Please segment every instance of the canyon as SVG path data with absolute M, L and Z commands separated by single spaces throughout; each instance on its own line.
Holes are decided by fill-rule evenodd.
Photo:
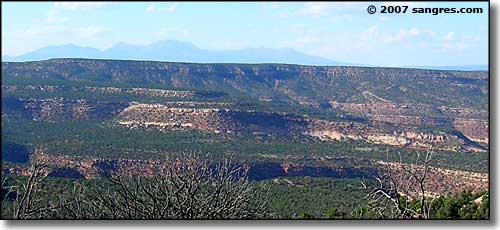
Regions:
M 228 154 L 237 149 L 236 157 L 249 166 L 249 175 L 254 181 L 293 176 L 303 176 L 342 178 L 373 178 L 382 175 L 387 165 L 408 164 L 393 157 L 385 157 L 383 152 L 414 154 L 432 149 L 439 158 L 433 167 L 429 182 L 437 194 L 447 194 L 448 185 L 453 185 L 450 191 L 457 192 L 464 189 L 476 191 L 488 189 L 489 141 L 489 74 L 483 71 L 451 71 L 418 69 L 327 66 L 307 66 L 283 64 L 209 64 L 79 59 L 53 59 L 33 62 L 2 62 L 2 125 L 8 128 L 1 131 L 6 148 L 2 148 L 2 158 L 11 160 L 15 165 L 2 165 L 2 171 L 15 175 L 24 175 L 27 160 L 39 160 L 54 166 L 51 176 L 84 179 L 107 177 L 119 171 L 128 175 L 153 175 L 158 167 L 168 167 L 168 161 L 158 160 L 160 154 L 174 154 L 191 149 L 204 153 Z M 45 155 L 34 154 L 34 149 L 44 148 Z M 50 132 L 52 136 L 43 136 Z

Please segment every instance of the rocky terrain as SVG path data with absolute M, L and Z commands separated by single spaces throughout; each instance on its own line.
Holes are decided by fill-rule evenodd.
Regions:
M 474 71 L 451 71 L 390 68 L 307 66 L 280 64 L 204 64 L 76 59 L 54 59 L 45 61 L 16 63 L 2 62 L 2 125 L 9 128 L 1 135 L 12 148 L 2 148 L 2 156 L 27 161 L 25 152 L 32 151 L 39 143 L 54 147 L 43 156 L 32 156 L 57 166 L 51 175 L 78 178 L 92 178 L 109 175 L 120 169 L 125 173 L 152 175 L 157 167 L 168 167 L 168 162 L 153 160 L 152 154 L 185 150 L 176 146 L 189 146 L 197 150 L 205 148 L 225 155 L 232 145 L 240 145 L 239 158 L 260 160 L 248 162 L 252 179 L 259 180 L 287 176 L 355 177 L 375 177 L 388 164 L 396 164 L 388 159 L 380 162 L 381 156 L 373 149 L 387 149 L 410 152 L 432 149 L 441 152 L 448 159 L 439 159 L 447 168 L 436 165 L 429 186 L 438 186 L 437 193 L 446 194 L 445 184 L 451 184 L 454 189 L 486 189 L 488 180 L 485 163 L 489 153 L 489 83 L 488 72 Z M 23 166 L 13 166 L 3 170 L 16 174 L 23 174 Z M 467 169 L 450 169 L 451 164 L 467 165 Z M 37 131 L 47 132 L 56 129 L 52 137 L 47 137 Z M 114 151 L 113 158 L 102 156 L 107 151 Z M 125 154 L 141 156 L 133 159 L 120 157 Z M 338 156 L 354 159 L 347 162 L 340 162 Z M 74 133 L 80 129 L 85 129 L 85 135 Z M 24 154 L 21 158 L 12 155 L 20 152 Z M 294 157 L 294 162 L 288 161 L 286 157 Z M 108 138 L 99 134 L 105 130 Z M 272 149 L 260 149 L 261 145 Z M 310 160 L 312 156 L 321 158 Z
M 29 99 L 9 97 L 2 97 L 2 115 L 16 114 L 35 121 L 59 122 L 65 120 L 99 120 L 112 118 L 127 106 L 127 104 L 110 102 L 90 102 L 84 99 L 76 100 L 68 100 L 62 97 L 56 98 L 29 98 Z
M 435 196 L 455 193 L 463 191 L 478 192 L 489 188 L 489 174 L 483 173 L 478 173 L 456 170 L 448 170 L 434 167 L 430 167 L 426 176 L 427 178 L 424 185 L 428 192 L 427 196 Z M 389 168 L 394 179 L 399 183 L 403 185 L 408 183 L 407 174 L 400 163 L 385 162 L 379 161 L 378 164 L 385 168 Z M 418 177 L 423 176 L 423 168 L 416 165 L 404 164 L 404 168 L 415 172 Z M 409 189 L 414 192 L 420 191 L 415 182 L 413 187 Z
M 367 141 L 371 143 L 423 148 L 438 144 L 444 149 L 455 151 L 467 150 L 472 151 L 486 151 L 488 144 L 488 121 L 483 119 L 488 116 L 486 111 L 440 107 L 433 107 L 429 105 L 385 103 L 361 104 L 332 102 L 331 110 L 338 110 L 369 119 L 372 123 L 354 122 L 332 122 L 284 113 L 277 113 L 231 110 L 231 103 L 188 101 L 171 101 L 160 104 L 125 103 L 100 101 L 89 101 L 84 99 L 70 100 L 60 97 L 55 98 L 27 99 L 3 96 L 2 114 L 18 113 L 35 121 L 41 120 L 51 122 L 66 120 L 93 120 L 116 119 L 118 124 L 133 128 L 143 127 L 164 130 L 185 130 L 193 129 L 218 133 L 222 132 L 229 133 L 233 132 L 276 135 L 310 135 L 326 141 L 350 139 Z M 86 87 L 82 89 L 95 93 L 118 93 L 122 92 L 159 97 L 193 97 L 195 92 L 138 88 L 124 89 L 113 87 Z M 63 87 L 42 85 L 29 85 L 25 86 L 10 85 L 1 87 L 6 93 L 32 91 L 51 92 L 64 89 Z M 456 132 L 431 132 L 417 129 L 421 125 L 434 126 L 449 126 L 454 128 Z M 387 123 L 393 126 L 378 125 Z M 398 127 L 393 124 L 406 125 Z M 71 88 L 76 92 L 79 88 Z
M 266 98 L 272 100 L 289 100 L 305 104 L 312 103 L 319 104 L 332 101 L 362 103 L 388 102 L 403 103 L 431 104 L 438 106 L 479 108 L 485 110 L 488 106 L 488 73 L 477 71 L 447 71 L 393 68 L 307 66 L 280 64 L 200 64 L 157 62 L 75 59 L 52 59 L 46 61 L 17 63 L 13 62 L 2 62 L 2 76 L 6 76 L 3 82 L 16 78 L 18 82 L 33 79 L 42 79 L 55 82 L 101 83 L 154 85 L 158 87 L 203 89 L 224 91 L 230 93 L 246 94 L 258 98 Z
M 237 132 L 282 135 L 299 135 L 301 130 L 305 130 L 307 123 L 304 119 L 296 116 L 281 114 L 250 111 L 222 110 L 210 108 L 181 108 L 171 107 L 160 104 L 134 104 L 123 110 L 118 116 L 118 124 L 125 125 L 131 128 L 141 127 L 156 127 L 162 129 L 192 129 L 217 133 L 230 133 Z
M 116 174 L 121 175 L 138 175 L 153 176 L 161 170 L 165 170 L 172 165 L 172 162 L 167 160 L 161 161 L 150 161 L 123 159 L 112 159 L 83 157 L 61 156 L 56 157 L 41 153 L 43 154 L 32 155 L 32 159 L 36 159 L 49 165 L 51 169 L 48 175 L 54 177 L 62 177 L 80 179 L 90 179 L 98 177 L 109 177 Z M 401 178 L 404 172 L 400 164 L 381 161 L 374 162 L 374 164 L 380 165 L 380 168 L 363 166 L 341 166 L 335 163 L 343 159 L 321 159 L 319 165 L 312 166 L 287 162 L 263 162 L 245 163 L 248 168 L 248 175 L 251 180 L 262 180 L 283 177 L 302 177 L 306 176 L 315 177 L 345 178 L 372 177 L 380 177 L 382 172 L 389 167 L 394 178 Z M 482 191 L 488 188 L 489 177 L 487 173 L 478 173 L 456 170 L 449 170 L 431 167 L 425 185 L 429 192 L 427 195 L 432 196 L 448 194 L 460 192 L 463 190 L 474 192 Z M 16 167 L 2 167 L 3 173 L 18 175 L 27 175 L 27 168 L 18 166 Z M 414 171 L 416 166 L 408 165 L 404 166 L 408 168 L 413 167 Z M 419 191 L 417 187 L 410 189 L 415 192 Z
M 446 132 L 427 132 L 416 129 L 399 128 L 396 132 L 367 124 L 354 122 L 333 122 L 286 114 L 256 112 L 252 111 L 238 111 L 211 109 L 181 108 L 174 108 L 159 104 L 135 104 L 126 108 L 118 116 L 118 124 L 133 128 L 143 127 L 164 130 L 198 130 L 219 133 L 230 133 L 234 132 L 273 135 L 289 135 L 293 136 L 308 135 L 327 141 L 340 141 L 348 139 L 366 141 L 371 143 L 423 149 L 433 146 L 439 149 L 454 151 L 486 151 L 481 148 L 469 148 L 461 137 Z

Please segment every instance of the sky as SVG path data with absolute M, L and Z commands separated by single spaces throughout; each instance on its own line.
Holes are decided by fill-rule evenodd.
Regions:
M 283 2 L 279 3 L 267 2 L 232 2 L 228 3 L 198 2 L 2 2 L 2 55 L 17 56 L 46 46 L 70 44 L 92 47 L 104 50 L 119 42 L 134 44 L 149 44 L 164 40 L 176 40 L 190 42 L 201 49 L 220 50 L 233 50 L 247 48 L 291 48 L 304 53 L 343 62 L 383 66 L 448 66 L 488 64 L 488 2 L 473 3 L 463 2 L 390 2 Z M 414 14 L 410 13 L 412 7 L 483 7 L 483 14 Z M 410 7 L 406 14 L 380 14 L 380 5 L 406 5 Z M 375 5 L 378 9 L 376 14 L 367 14 L 368 5 Z

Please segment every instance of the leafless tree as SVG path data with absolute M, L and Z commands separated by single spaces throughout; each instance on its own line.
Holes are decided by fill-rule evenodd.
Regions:
M 28 181 L 24 186 L 22 191 L 17 190 L 17 196 L 14 201 L 13 210 L 13 219 L 40 218 L 75 219 L 246 219 L 270 217 L 267 207 L 267 195 L 250 182 L 247 175 L 248 167 L 240 163 L 234 163 L 230 158 L 217 163 L 207 160 L 194 153 L 180 155 L 170 161 L 170 165 L 166 167 L 159 166 L 157 174 L 151 177 L 141 176 L 126 176 L 119 171 L 109 179 L 94 181 L 92 186 L 75 183 L 73 189 L 62 194 L 50 196 L 50 201 L 45 200 L 45 205 L 40 204 L 41 199 L 38 194 L 41 189 L 40 184 L 47 176 L 47 169 L 44 165 L 33 163 Z M 11 192 L 17 189 L 13 186 Z
M 184 154 L 179 157 L 170 160 L 171 164 L 167 168 L 159 167 L 157 174 L 152 177 L 113 175 L 105 185 L 92 192 L 85 192 L 84 198 L 72 204 L 73 215 L 69 218 L 98 218 L 121 219 L 226 219 L 257 218 L 267 216 L 267 197 L 257 190 L 253 183 L 248 180 L 247 174 L 248 168 L 241 164 L 237 164 L 229 160 L 214 164 L 210 161 L 204 160 L 197 154 Z
M 383 175 L 377 179 L 378 185 L 370 190 L 367 196 L 369 199 L 369 206 L 381 217 L 386 218 L 411 218 L 426 219 L 430 218 L 430 213 L 433 202 L 435 198 L 429 198 L 429 191 L 426 185 L 426 179 L 428 179 L 429 172 L 432 168 L 428 165 L 432 161 L 433 151 L 431 146 L 425 153 L 417 152 L 415 161 L 411 164 L 407 164 L 403 162 L 402 154 L 398 151 L 399 163 L 393 163 L 385 162 L 385 166 Z M 364 188 L 368 188 L 365 183 L 362 183 Z M 416 200 L 419 202 L 410 202 Z M 389 154 L 387 149 L 387 155 Z
M 251 211 L 256 203 L 253 188 L 247 177 L 247 169 L 241 165 L 234 165 L 230 159 L 212 166 L 208 160 L 202 160 L 197 154 L 190 154 L 172 161 L 170 166 L 159 171 L 158 175 L 151 178 L 136 176 L 129 177 L 115 176 L 110 179 L 111 185 L 114 189 L 109 190 L 94 197 L 94 204 L 104 208 L 111 218 L 156 219 L 188 219 L 251 218 L 260 213 Z
M 44 218 L 47 214 L 60 208 L 60 206 L 51 201 L 43 201 L 39 193 L 42 193 L 44 189 L 42 184 L 50 172 L 50 168 L 43 163 L 36 161 L 31 161 L 31 165 L 27 171 L 28 177 L 27 181 L 23 184 L 18 186 L 15 185 L 7 186 L 7 177 L 2 178 L 2 188 L 7 190 L 2 200 L 2 206 L 6 204 L 6 200 L 10 198 L 10 194 L 14 194 L 14 199 L 10 207 L 9 213 L 10 213 L 12 219 L 21 219 Z M 35 154 L 42 150 L 36 149 Z

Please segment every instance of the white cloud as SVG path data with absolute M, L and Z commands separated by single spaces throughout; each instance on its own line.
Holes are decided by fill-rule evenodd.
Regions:
M 307 37 L 303 37 L 295 40 L 295 43 L 298 44 L 310 44 L 318 42 L 320 42 L 320 39 L 316 37 L 313 37 L 309 36 Z
M 171 6 L 166 8 L 166 11 L 171 12 L 172 12 L 176 11 L 178 4 L 179 3 L 175 3 L 175 4 Z
M 443 36 L 442 39 L 442 43 L 439 43 L 439 44 L 435 50 L 443 52 L 453 52 L 460 51 L 471 48 L 476 47 L 478 47 L 481 43 L 481 37 L 478 35 L 471 35 L 457 36 L 454 32 L 450 32 Z
M 396 60 L 405 58 L 400 49 L 404 49 L 409 53 L 420 53 L 425 52 L 437 55 L 449 56 L 459 52 L 463 52 L 477 46 L 478 42 L 472 43 L 477 37 L 468 37 L 469 42 L 465 41 L 463 36 L 458 36 L 454 34 L 454 40 L 450 41 L 444 41 L 443 36 L 448 34 L 438 34 L 434 31 L 427 28 L 412 27 L 389 32 L 390 27 L 386 27 L 375 19 L 373 24 L 367 27 L 362 31 L 355 33 L 332 36 L 328 33 L 312 32 L 308 30 L 303 33 L 297 33 L 296 38 L 281 43 L 279 47 L 292 47 L 303 52 L 318 56 L 350 62 L 367 63 L 366 59 L 376 64 L 379 60 L 371 60 L 368 58 L 360 58 L 357 54 L 361 50 L 367 56 L 378 54 L 383 55 L 391 55 Z M 297 25 L 290 27 L 291 30 L 296 30 L 301 28 L 298 23 Z M 381 64 L 385 60 L 380 60 Z M 399 44 L 390 44 L 394 42 Z
M 298 13 L 301 15 L 321 15 L 326 13 L 331 9 L 331 5 L 330 4 L 326 2 L 322 2 L 316 3 L 310 2 L 312 3 L 306 3 L 304 7 L 298 10 Z
M 465 43 L 459 42 L 447 42 L 445 43 L 444 43 L 440 46 L 439 51 L 445 52 L 452 51 L 461 51 L 469 47 L 469 45 Z
M 333 14 L 329 20 L 332 23 L 344 23 L 352 21 L 355 16 L 354 14 L 346 13 L 335 13 L 337 14 Z
M 154 5 L 149 5 L 146 9 L 146 11 L 150 12 L 154 12 L 158 10 L 157 9 Z
M 177 9 L 178 3 L 174 3 L 173 5 L 166 7 L 157 7 L 154 5 L 153 4 L 149 5 L 146 9 L 147 12 L 175 12 Z
M 444 41 L 451 41 L 455 39 L 455 34 L 454 32 L 450 32 L 446 34 L 443 38 Z
M 473 43 L 481 41 L 481 37 L 478 35 L 465 35 L 460 39 L 465 42 L 469 42 Z
M 63 23 L 69 20 L 70 19 L 66 17 L 54 16 L 48 16 L 45 21 L 48 23 L 54 23 L 52 24 L 59 23 Z
M 79 37 L 84 38 L 94 39 L 95 38 L 99 35 L 103 33 L 108 32 L 109 30 L 103 27 L 97 26 L 87 26 L 87 27 L 67 28 L 65 29 L 68 31 L 74 34 Z
M 280 18 L 287 18 L 291 15 L 288 13 L 287 13 L 281 12 L 283 13 L 279 13 L 277 16 Z
M 75 27 L 61 26 L 48 26 L 46 27 L 35 27 L 16 31 L 8 36 L 12 39 L 26 39 L 30 40 L 43 39 L 49 39 L 55 37 L 60 37 L 67 38 L 69 41 L 71 38 L 82 39 L 93 39 L 98 37 L 96 36 L 110 30 L 105 28 L 97 26 Z M 60 34 L 64 34 L 66 36 L 56 36 Z
M 68 18 L 60 16 L 60 9 L 58 9 L 54 6 L 46 13 L 47 17 L 45 20 L 46 22 L 51 24 L 56 23 L 62 23 L 68 20 Z
M 262 2 L 260 5 L 262 9 L 270 10 L 274 10 L 279 8 L 281 7 L 283 3 L 277 2 Z
M 297 23 L 299 24 L 293 24 L 289 25 L 289 29 L 290 31 L 295 33 L 299 33 L 301 34 L 305 32 L 306 26 L 306 25 L 302 23 Z
M 366 4 L 361 3 L 357 2 L 310 2 L 303 5 L 305 6 L 301 8 L 296 12 L 300 15 L 307 15 L 318 16 L 323 15 L 330 14 L 334 12 L 347 11 L 362 9 L 362 7 L 366 5 Z
M 366 45 L 364 46 L 366 50 L 366 47 L 379 37 L 380 33 L 379 34 L 379 29 L 378 25 L 373 25 L 365 31 L 361 33 L 359 37 L 361 42 L 359 43 L 365 43 Z
M 115 4 L 116 3 L 110 2 L 55 2 L 54 4 L 54 8 L 56 9 L 69 10 L 90 10 L 102 8 Z
M 309 16 L 317 18 L 325 16 L 333 16 L 332 20 L 336 21 L 339 19 L 352 19 L 352 15 L 349 14 L 364 9 L 366 12 L 366 4 L 358 2 L 308 2 L 298 9 L 291 11 L 286 11 L 275 14 L 277 16 L 281 18 L 287 18 L 291 16 Z
M 428 29 L 425 29 L 413 28 L 408 30 L 406 29 L 400 29 L 398 33 L 390 35 L 384 40 L 387 42 L 398 42 L 402 41 L 416 37 L 429 36 L 433 36 L 437 34 L 433 31 Z
M 378 25 L 373 25 L 375 26 L 370 27 L 367 31 L 368 34 L 373 34 L 378 32 Z
M 54 24 L 63 23 L 69 20 L 69 18 L 61 16 L 62 11 L 86 11 L 98 9 L 107 7 L 117 3 L 109 2 L 55 2 L 52 7 L 47 13 L 47 17 L 44 21 L 50 24 Z
M 390 19 L 386 16 L 380 16 L 379 19 L 381 21 L 386 21 Z

